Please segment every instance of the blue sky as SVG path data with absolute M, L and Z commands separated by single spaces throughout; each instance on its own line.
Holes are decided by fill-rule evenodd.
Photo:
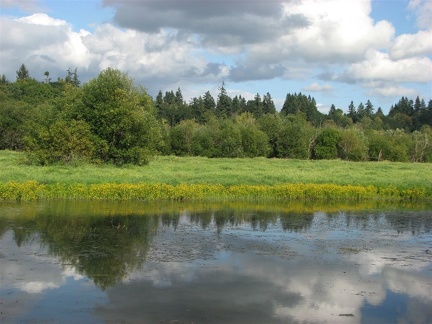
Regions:
M 351 99 L 357 105 L 368 100 L 385 112 L 404 95 L 413 99 L 418 95 L 427 101 L 432 98 L 432 2 L 425 0 L 244 0 L 226 1 L 204 0 L 146 0 L 142 1 L 100 0 L 74 1 L 2 0 L 0 10 L 0 72 L 13 81 L 20 63 L 25 63 L 34 78 L 42 80 L 44 71 L 49 71 L 52 78 L 64 77 L 68 68 L 77 68 L 82 83 L 94 77 L 103 69 L 110 66 L 129 73 L 136 83 L 145 86 L 153 97 L 159 91 L 175 90 L 180 87 L 186 100 L 203 94 L 209 89 L 215 97 L 223 80 L 231 96 L 238 94 L 250 99 L 257 93 L 270 93 L 280 110 L 287 93 L 301 92 L 315 97 L 321 111 L 326 112 L 332 103 L 346 111 Z

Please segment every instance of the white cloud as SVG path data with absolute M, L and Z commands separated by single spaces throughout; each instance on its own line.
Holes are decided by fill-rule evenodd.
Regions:
M 420 31 L 415 34 L 404 34 L 397 37 L 394 44 L 390 50 L 390 57 L 393 59 L 400 59 L 428 55 L 432 55 L 432 29 L 426 31 Z
M 22 63 L 26 64 L 31 76 L 42 81 L 44 71 L 49 71 L 53 79 L 66 76 L 66 69 L 77 67 L 80 80 L 84 82 L 98 74 L 100 70 L 109 66 L 128 72 L 135 82 L 144 85 L 152 94 L 181 87 L 184 93 L 192 93 L 193 89 L 205 87 L 214 88 L 224 80 L 235 83 L 262 80 L 278 80 L 276 87 L 281 83 L 302 80 L 306 91 L 321 92 L 326 95 L 337 91 L 330 84 L 307 81 L 326 70 L 329 74 L 323 80 L 348 82 L 365 88 L 368 93 L 376 96 L 409 95 L 415 93 L 405 83 L 431 83 L 432 26 L 425 23 L 430 17 L 432 2 L 423 0 L 410 1 L 407 8 L 415 13 L 421 30 L 416 33 L 396 36 L 395 27 L 387 20 L 375 21 L 371 18 L 371 0 L 308 0 L 236 1 L 229 3 L 206 0 L 162 1 L 134 1 L 105 0 L 104 5 L 113 8 L 114 20 L 119 26 L 107 23 L 95 27 L 94 31 L 74 30 L 71 22 L 39 13 L 16 19 L 2 17 L 0 21 L 0 53 L 3 62 L 0 73 L 5 73 L 10 80 L 15 79 L 15 72 Z M 12 0 L 4 0 L 2 7 L 21 6 L 37 6 L 37 1 L 24 2 Z M 366 84 L 381 80 L 382 88 L 370 89 Z
M 372 88 L 366 93 L 371 96 L 386 97 L 394 97 L 392 98 L 405 96 L 408 97 L 414 97 L 420 94 L 413 88 L 409 88 L 398 85 L 384 83 L 384 84 L 379 85 L 381 86 L 379 87 Z M 369 88 L 370 88 L 369 85 L 363 85 Z
M 432 81 L 432 62 L 430 58 L 426 57 L 413 57 L 397 60 L 392 60 L 389 55 L 389 54 L 377 51 L 370 51 L 366 60 L 351 65 L 344 74 L 338 78 L 342 81 L 347 81 L 376 80 L 396 82 L 400 83 L 409 82 L 413 82 L 424 83 Z
M 42 13 L 37 13 L 30 16 L 23 17 L 16 20 L 16 21 L 20 22 L 24 22 L 30 24 L 46 26 L 66 26 L 68 25 L 66 21 L 50 17 L 46 14 Z
M 328 62 L 333 63 L 354 62 L 362 59 L 370 48 L 388 48 L 395 33 L 394 27 L 388 22 L 383 20 L 376 23 L 370 18 L 371 5 L 370 1 L 358 0 L 353 1 L 335 0 L 305 0 L 291 4 L 285 5 L 285 12 L 298 13 L 303 13 L 310 23 L 310 25 L 301 29 L 294 30 L 291 35 L 282 38 L 282 46 L 289 48 L 288 52 L 291 52 L 297 56 L 306 60 Z
M 307 86 L 302 89 L 306 91 L 319 92 L 327 92 L 332 90 L 334 88 L 329 84 L 320 84 L 316 82 L 315 82 Z
M 31 293 L 36 294 L 44 291 L 50 289 L 55 289 L 60 287 L 60 285 L 52 282 L 46 282 L 30 281 L 23 284 L 19 284 L 18 287 L 19 289 L 28 293 Z
M 419 28 L 426 29 L 430 29 L 432 25 L 432 2 L 429 0 L 411 0 L 408 4 L 408 9 L 415 11 L 417 18 L 417 24 Z
M 38 76 L 42 77 L 45 71 L 49 70 L 53 76 L 57 73 L 62 77 L 66 74 L 66 70 L 70 67 L 86 68 L 89 64 L 90 56 L 83 44 L 81 38 L 87 34 L 87 31 L 74 32 L 69 24 L 65 21 L 52 18 L 44 14 L 36 14 L 18 19 L 0 18 L 0 37 L 2 41 L 0 52 L 3 60 L 9 64 L 2 66 L 5 70 L 1 71 L 12 79 L 15 71 L 24 62 L 29 70 L 32 77 L 38 78 Z

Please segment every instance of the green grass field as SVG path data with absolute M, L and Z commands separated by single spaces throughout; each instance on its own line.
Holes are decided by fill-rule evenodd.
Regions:
M 432 165 L 415 163 L 375 162 L 349 162 L 337 160 L 301 160 L 257 158 L 227 159 L 212 159 L 200 157 L 175 157 L 171 156 L 157 157 L 147 166 L 129 166 L 118 167 L 111 165 L 97 165 L 85 164 L 74 166 L 34 166 L 23 164 L 23 153 L 8 151 L 0 151 L 0 183 L 6 183 L 11 181 L 22 182 L 33 180 L 44 184 L 62 183 L 68 185 L 79 183 L 83 184 L 122 183 L 132 184 L 141 183 L 162 183 L 174 185 L 183 184 L 219 184 L 224 186 L 241 185 L 274 185 L 291 183 L 331 184 L 385 187 L 394 186 L 401 189 L 412 188 L 425 188 L 429 195 L 432 193 Z

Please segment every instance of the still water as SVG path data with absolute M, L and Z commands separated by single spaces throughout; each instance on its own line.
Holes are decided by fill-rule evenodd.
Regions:
M 409 206 L 325 206 L 294 204 L 176 204 L 161 205 L 136 202 L 95 202 L 55 201 L 42 203 L 0 204 L 0 323 L 11 323 L 244 323 L 432 323 L 432 208 Z

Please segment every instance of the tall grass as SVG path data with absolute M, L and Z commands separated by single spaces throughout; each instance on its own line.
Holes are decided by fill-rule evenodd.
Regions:
M 147 166 L 123 166 L 82 164 L 71 166 L 35 166 L 23 164 L 23 153 L 0 151 L 0 199 L 9 200 L 24 200 L 60 198 L 64 197 L 82 199 L 133 199 L 152 200 L 159 199 L 182 200 L 226 199 L 323 199 L 429 199 L 432 195 L 432 170 L 431 164 L 382 162 L 349 162 L 336 160 L 321 161 L 255 158 L 233 159 L 213 159 L 197 157 L 157 157 Z

